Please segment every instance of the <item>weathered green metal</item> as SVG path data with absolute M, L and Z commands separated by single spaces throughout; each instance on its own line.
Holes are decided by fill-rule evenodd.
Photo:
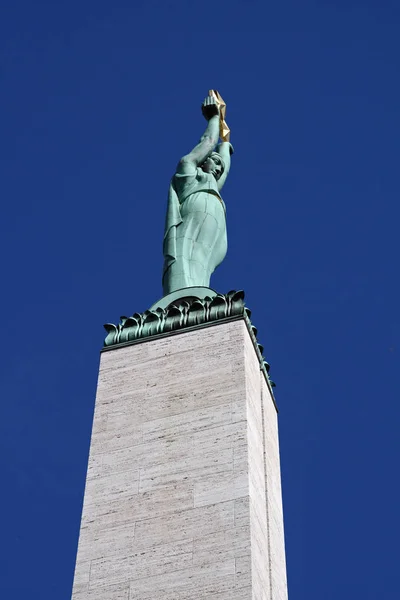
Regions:
M 268 382 L 273 388 L 276 384 L 269 377 L 270 366 L 263 357 L 263 346 L 257 343 L 257 331 L 250 321 L 251 311 L 244 305 L 244 291 L 231 291 L 225 295 L 216 293 L 215 297 L 198 298 L 194 296 L 186 296 L 176 300 L 164 308 L 159 307 L 154 310 L 147 310 L 142 313 L 136 313 L 130 317 L 122 316 L 119 325 L 108 324 L 104 326 L 108 334 L 105 339 L 104 344 L 105 348 L 114 347 L 120 344 L 127 344 L 155 336 L 189 328 L 200 326 L 218 321 L 241 317 L 245 319 L 252 337 L 262 369 Z
M 218 144 L 220 125 L 220 106 L 215 95 L 209 95 L 202 105 L 203 114 L 208 122 L 206 130 L 197 146 L 181 159 L 170 184 L 163 245 L 164 260 L 163 279 L 163 293 L 166 295 L 181 288 L 198 286 L 209 287 L 211 274 L 225 257 L 227 251 L 226 212 L 225 205 L 220 194 L 229 172 L 233 148 L 227 140 Z
M 218 294 L 215 290 L 207 287 L 200 287 L 189 287 L 180 289 L 170 293 L 159 300 L 152 305 L 149 310 L 154 311 L 158 308 L 165 308 L 176 300 L 193 297 L 202 300 L 206 298 L 212 298 Z

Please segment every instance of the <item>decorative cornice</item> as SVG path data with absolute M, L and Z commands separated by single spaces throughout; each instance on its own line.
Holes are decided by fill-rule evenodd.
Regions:
M 121 317 L 119 325 L 109 324 L 104 325 L 107 335 L 104 342 L 104 349 L 108 349 L 112 346 L 133 343 L 143 339 L 184 329 L 213 323 L 212 322 L 241 317 L 245 319 L 259 359 L 261 368 L 271 387 L 275 387 L 275 383 L 269 377 L 270 366 L 263 356 L 263 346 L 257 343 L 257 330 L 250 321 L 251 311 L 244 305 L 244 291 L 231 291 L 226 294 L 216 294 L 213 298 L 207 297 L 201 299 L 193 297 L 187 297 L 176 300 L 165 308 L 158 308 L 154 310 L 147 310 L 142 313 L 136 313 L 130 317 Z

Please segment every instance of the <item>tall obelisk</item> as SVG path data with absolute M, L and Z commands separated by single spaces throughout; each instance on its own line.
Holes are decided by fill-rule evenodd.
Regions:
M 217 182 L 228 172 L 231 150 L 224 139 L 216 156 L 212 153 L 215 134 L 212 130 L 188 156 L 183 158 L 171 186 L 165 236 L 164 297 L 146 312 L 123 318 L 118 326 L 109 325 L 101 359 L 72 600 L 287 600 L 287 594 L 277 417 L 277 411 L 268 372 L 242 292 L 219 294 L 208 287 L 209 275 L 223 255 L 224 207 Z M 220 119 L 221 111 L 213 100 L 205 100 L 203 111 L 210 124 Z M 209 247 L 212 238 L 216 255 L 210 258 L 201 246 Z M 190 160 L 203 161 L 194 171 Z M 203 264 L 190 264 L 194 254 L 197 262 L 204 256 Z M 194 213 L 203 209 L 203 216 L 189 214 L 191 205 Z M 193 191 L 183 199 L 188 187 Z

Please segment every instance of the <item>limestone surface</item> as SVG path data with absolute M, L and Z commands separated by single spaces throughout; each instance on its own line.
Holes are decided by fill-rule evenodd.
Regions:
M 102 352 L 72 600 L 287 600 L 287 593 L 276 408 L 245 320 L 236 320 L 156 339 L 151 339 Z

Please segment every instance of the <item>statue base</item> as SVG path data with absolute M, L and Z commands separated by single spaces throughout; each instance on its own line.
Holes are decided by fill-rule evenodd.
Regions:
M 144 338 L 166 336 L 179 331 L 208 326 L 217 321 L 244 319 L 260 362 L 260 367 L 270 388 L 271 393 L 275 384 L 269 377 L 269 365 L 263 356 L 263 346 L 257 342 L 257 331 L 250 321 L 251 311 L 244 305 L 244 291 L 231 291 L 226 294 L 220 294 L 210 288 L 204 287 L 189 287 L 180 289 L 168 294 L 152 305 L 150 309 L 141 314 L 135 313 L 130 317 L 122 317 L 119 324 L 108 323 L 104 325 L 108 335 L 105 338 L 103 351 L 112 349 L 118 345 L 127 345 L 142 342 Z
M 174 291 L 161 298 L 160 300 L 153 304 L 149 310 L 154 311 L 158 308 L 163 309 L 167 308 L 171 303 L 179 304 L 178 300 L 179 301 L 191 299 L 196 299 L 203 300 L 207 298 L 211 299 L 219 294 L 214 290 L 207 287 L 200 286 L 198 287 L 192 287 L 182 288 Z

